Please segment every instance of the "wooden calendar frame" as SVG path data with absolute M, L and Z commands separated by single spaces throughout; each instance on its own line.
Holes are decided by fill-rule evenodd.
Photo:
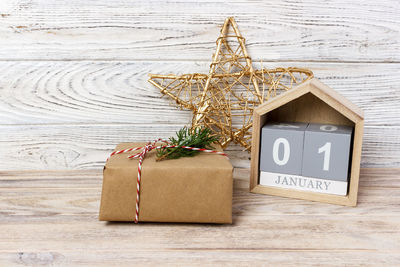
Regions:
M 357 206 L 357 201 L 362 143 L 364 119 L 363 111 L 344 97 L 317 79 L 314 78 L 270 100 L 256 108 L 253 115 L 253 121 L 250 182 L 250 192 L 257 193 L 309 200 L 349 206 Z M 265 186 L 259 184 L 259 160 L 261 127 L 268 121 L 296 122 L 317 123 L 323 123 L 354 126 L 354 132 L 351 147 L 350 175 L 348 186 L 348 192 L 346 196 L 319 193 Z

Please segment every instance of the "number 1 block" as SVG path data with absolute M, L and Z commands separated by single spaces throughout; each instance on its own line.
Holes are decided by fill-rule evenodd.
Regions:
M 350 147 L 352 132 L 352 127 L 333 125 L 313 124 L 309 124 L 305 132 L 302 174 L 304 176 L 323 179 L 347 182 L 348 178 L 349 157 L 350 153 Z
M 291 174 L 300 176 L 302 167 L 302 158 L 303 150 L 304 132 L 307 126 L 307 123 L 268 123 L 262 127 L 261 140 L 260 163 L 260 170 L 266 172 Z

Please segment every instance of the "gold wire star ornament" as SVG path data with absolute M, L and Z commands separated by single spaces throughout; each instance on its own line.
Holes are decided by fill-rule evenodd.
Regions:
M 219 142 L 224 149 L 231 142 L 239 144 L 249 151 L 251 147 L 251 139 L 252 117 L 254 108 L 270 98 L 290 89 L 312 78 L 313 74 L 310 70 L 301 68 L 283 68 L 254 70 L 251 59 L 248 54 L 245 44 L 245 40 L 240 33 L 233 17 L 226 19 L 216 43 L 217 47 L 210 66 L 209 74 L 201 74 L 197 73 L 178 75 L 166 75 L 150 74 L 149 82 L 160 89 L 161 93 L 174 100 L 179 108 L 193 110 L 192 127 L 204 126 L 209 128 L 220 137 Z

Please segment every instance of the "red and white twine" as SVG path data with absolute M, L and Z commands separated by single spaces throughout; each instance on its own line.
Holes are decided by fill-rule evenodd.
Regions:
M 158 139 L 154 141 L 147 143 L 145 146 L 139 147 L 130 148 L 112 152 L 107 159 L 107 161 L 113 156 L 119 154 L 140 150 L 142 150 L 141 152 L 128 156 L 129 159 L 137 158 L 139 159 L 138 164 L 137 189 L 136 187 L 136 205 L 135 218 L 134 222 L 138 224 L 139 211 L 140 189 L 141 174 L 142 170 L 142 165 L 145 155 L 149 152 L 154 149 L 167 148 L 176 148 L 178 147 L 186 149 L 204 152 L 208 153 L 212 153 L 228 157 L 225 153 L 219 151 L 193 147 L 185 146 L 172 145 L 168 145 L 169 142 L 162 139 Z M 155 146 L 157 142 L 163 142 L 167 144 L 167 145 Z

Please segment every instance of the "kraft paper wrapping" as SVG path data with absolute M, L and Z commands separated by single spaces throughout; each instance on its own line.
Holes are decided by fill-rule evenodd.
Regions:
M 233 185 L 232 176 L 233 168 L 227 157 L 215 154 L 201 152 L 196 156 L 156 162 L 156 150 L 147 153 L 143 161 L 140 191 L 139 222 L 181 222 L 204 223 L 232 223 L 232 197 Z M 128 159 L 129 152 L 112 156 L 105 165 L 103 173 L 103 183 L 99 219 L 103 221 L 134 221 L 135 215 L 136 190 L 138 159 Z M 146 143 L 122 143 L 117 146 L 116 150 L 142 146 Z M 216 147 L 216 150 L 222 151 L 221 147 Z

